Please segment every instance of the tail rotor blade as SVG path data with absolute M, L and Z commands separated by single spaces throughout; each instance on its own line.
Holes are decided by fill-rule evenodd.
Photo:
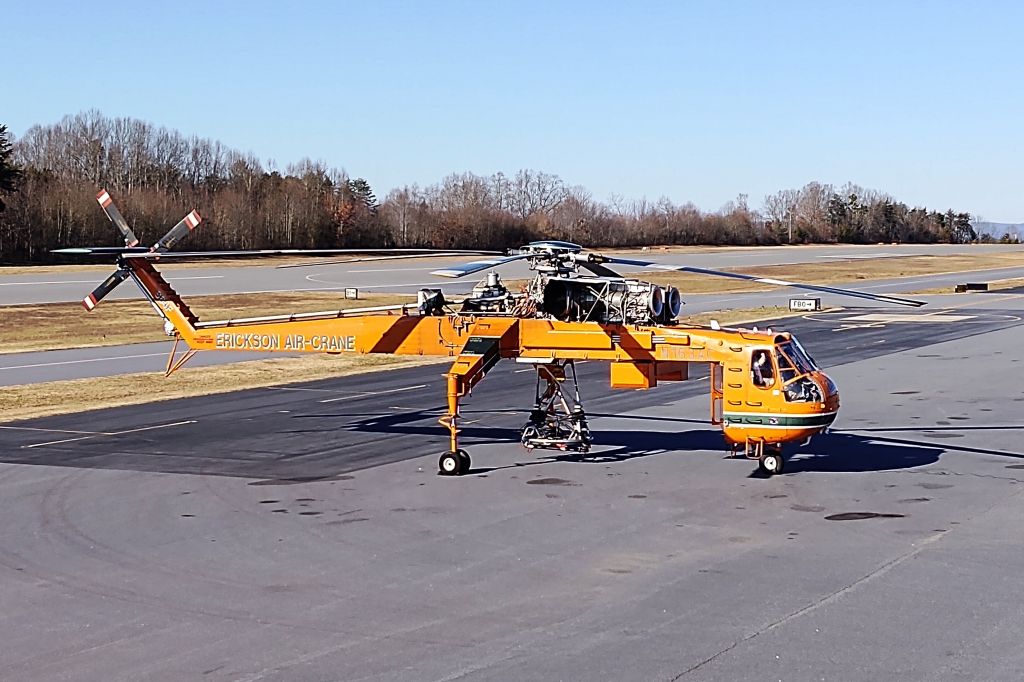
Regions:
M 176 243 L 186 236 L 199 225 L 202 219 L 197 211 L 193 210 L 178 223 L 153 246 L 151 251 L 158 252 L 163 252 L 169 250 Z
M 127 270 L 118 270 L 113 273 L 106 279 L 91 293 L 83 300 L 83 306 L 86 310 L 91 311 L 95 308 L 98 303 L 129 276 L 130 272 Z
M 117 227 L 125 241 L 125 245 L 129 247 L 134 247 L 138 245 L 139 241 L 113 202 L 107 190 L 103 189 L 98 193 L 96 197 L 99 204 L 113 224 Z

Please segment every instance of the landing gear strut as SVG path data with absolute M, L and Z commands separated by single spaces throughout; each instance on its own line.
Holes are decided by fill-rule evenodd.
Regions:
M 554 360 L 549 363 L 535 363 L 537 378 L 534 403 L 529 422 L 522 428 L 521 442 L 528 449 L 552 449 L 585 454 L 590 450 L 592 439 L 579 393 L 577 379 L 573 360 Z M 448 387 L 448 410 L 438 421 L 449 430 L 449 450 L 441 455 L 438 462 L 439 475 L 458 476 L 468 473 L 471 467 L 470 455 L 459 447 L 460 398 L 467 395 L 472 386 L 483 378 L 483 374 L 498 360 L 496 341 L 489 346 L 482 342 L 477 342 L 479 354 L 462 354 L 447 375 Z M 568 377 L 572 384 L 571 395 L 565 386 Z
M 573 360 L 556 360 L 547 364 L 536 364 L 537 379 L 535 393 L 535 401 L 529 420 L 522 429 L 521 442 L 528 450 L 539 449 L 550 449 L 574 452 L 582 454 L 590 450 L 592 439 L 581 399 Z M 564 386 L 568 377 L 572 383 L 572 395 Z
M 784 459 L 781 444 L 775 443 L 769 443 L 762 439 L 747 440 L 744 445 L 744 455 L 749 459 L 757 459 L 759 471 L 763 474 L 770 476 L 782 473 L 784 465 Z

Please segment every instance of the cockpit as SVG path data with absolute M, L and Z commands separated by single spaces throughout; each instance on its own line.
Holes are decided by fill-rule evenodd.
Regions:
M 755 349 L 751 356 L 751 378 L 753 385 L 761 389 L 779 389 L 787 402 L 796 403 L 822 403 L 825 399 L 822 386 L 812 374 L 822 378 L 828 383 L 823 390 L 831 393 L 836 391 L 832 382 L 823 375 L 813 359 L 794 337 L 788 336 L 784 338 L 776 338 L 779 342 L 770 348 Z

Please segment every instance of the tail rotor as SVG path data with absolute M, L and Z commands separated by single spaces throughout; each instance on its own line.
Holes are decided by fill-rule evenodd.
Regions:
M 146 249 L 135 249 L 140 242 L 114 203 L 108 192 L 104 189 L 97 194 L 97 201 L 123 238 L 127 249 L 133 251 Z M 148 250 L 152 252 L 159 253 L 166 252 L 198 226 L 202 220 L 199 213 L 193 210 L 180 221 Z M 123 259 L 119 259 L 118 269 L 107 278 L 83 300 L 83 307 L 89 311 L 93 310 L 104 297 L 130 276 L 131 270 Z
M 126 247 L 138 247 L 139 241 L 115 205 L 107 190 L 103 189 L 97 195 L 97 200 L 101 207 L 113 224 L 117 227 L 125 241 Z

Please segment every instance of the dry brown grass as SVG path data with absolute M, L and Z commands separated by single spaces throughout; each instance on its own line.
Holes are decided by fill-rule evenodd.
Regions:
M 369 355 L 345 355 L 335 356 L 318 355 L 296 358 L 279 358 L 235 363 L 211 367 L 186 368 L 166 378 L 160 373 L 140 373 L 98 378 L 80 379 L 0 388 L 0 422 L 71 413 L 93 409 L 148 403 L 179 398 L 200 396 L 385 370 L 401 367 L 446 362 L 448 358 Z
M 167 338 L 163 332 L 162 321 L 148 303 L 140 301 L 104 301 L 91 312 L 86 312 L 79 303 L 66 303 L 0 307 L 0 353 L 103 346 L 163 340 Z M 190 297 L 187 302 L 203 321 L 298 312 L 309 312 L 414 302 L 414 296 L 395 294 L 371 294 L 357 300 L 346 300 L 337 292 L 286 292 L 272 294 L 245 294 Z
M 113 269 L 113 264 L 89 264 L 55 265 L 17 266 L 0 266 L 0 276 L 60 274 L 82 272 L 93 272 L 102 273 L 100 280 Z
M 995 280 L 988 282 L 988 291 L 998 291 L 1017 288 L 1024 287 L 1024 278 L 1017 278 L 1013 279 Z M 911 295 L 935 295 L 956 294 L 952 286 L 932 288 L 911 292 Z
M 1020 266 L 1024 265 L 1024 251 L 990 254 L 942 256 L 916 256 L 873 259 L 837 260 L 833 262 L 768 266 L 738 269 L 739 273 L 763 277 L 814 284 L 831 284 L 861 280 L 887 279 Z M 684 294 L 770 291 L 776 287 L 749 282 L 689 273 L 659 273 L 643 276 L 657 284 L 677 286 Z
M 761 306 L 763 307 L 713 311 L 691 315 L 684 315 L 681 319 L 684 323 L 707 326 L 713 320 L 724 326 L 746 325 L 768 319 L 775 319 L 800 316 L 806 313 L 790 311 L 787 307 L 775 306 Z

